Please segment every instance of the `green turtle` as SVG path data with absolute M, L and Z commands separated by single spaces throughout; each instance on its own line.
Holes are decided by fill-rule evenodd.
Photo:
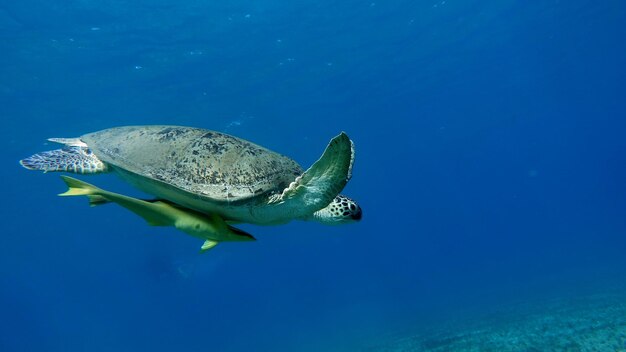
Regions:
M 183 212 L 203 214 L 213 222 L 244 223 L 263 225 L 283 224 L 295 219 L 313 220 L 327 224 L 350 223 L 361 219 L 362 211 L 358 204 L 349 198 L 339 194 L 351 177 L 354 155 L 354 145 L 344 132 L 332 139 L 320 159 L 305 171 L 293 160 L 248 141 L 227 134 L 199 128 L 155 125 L 117 127 L 87 134 L 77 138 L 52 138 L 48 140 L 64 145 L 61 149 L 38 153 L 20 161 L 25 168 L 47 172 L 60 171 L 87 174 L 114 172 L 139 189 L 156 197 L 172 208 Z M 103 197 L 109 201 L 119 202 Z

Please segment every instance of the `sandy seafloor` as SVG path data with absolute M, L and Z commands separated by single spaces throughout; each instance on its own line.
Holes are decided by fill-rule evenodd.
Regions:
M 379 342 L 373 342 L 362 348 L 362 352 L 397 352 L 410 351 L 439 352 L 448 351 L 471 352 L 529 352 L 552 351 L 587 352 L 598 351 L 626 351 L 626 291 L 622 287 L 595 293 L 554 298 L 544 298 L 506 306 L 494 307 L 489 313 L 483 312 L 427 326 L 419 325 L 396 332 L 380 338 Z

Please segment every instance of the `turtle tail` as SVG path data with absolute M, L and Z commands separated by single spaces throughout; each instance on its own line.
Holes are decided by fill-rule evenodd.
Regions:
M 27 169 L 32 170 L 38 170 L 48 172 L 60 171 L 84 174 L 101 173 L 107 171 L 107 165 L 95 156 L 89 148 L 80 146 L 66 146 L 65 148 L 38 153 L 24 159 L 20 160 L 20 164 Z

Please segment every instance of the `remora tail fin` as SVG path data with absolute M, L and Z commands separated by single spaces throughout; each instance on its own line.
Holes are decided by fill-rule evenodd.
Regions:
M 61 196 L 72 196 L 89 195 L 93 195 L 103 191 L 97 187 L 85 182 L 68 176 L 62 175 L 61 177 L 68 187 L 68 190 L 65 192 L 58 195 Z
M 84 195 L 88 197 L 90 206 L 95 206 L 112 202 L 104 196 L 97 194 L 104 191 L 97 187 L 90 184 L 74 178 L 68 176 L 62 175 L 61 177 L 68 187 L 68 190 L 65 192 L 58 195 L 61 196 L 79 196 Z

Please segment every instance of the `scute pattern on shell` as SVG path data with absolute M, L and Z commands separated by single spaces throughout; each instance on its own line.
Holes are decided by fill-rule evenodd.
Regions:
M 293 160 L 248 141 L 222 133 L 204 129 L 175 126 L 129 126 L 109 129 L 81 136 L 81 140 L 88 144 L 99 158 L 115 167 L 121 168 L 145 177 L 167 183 L 188 192 L 219 201 L 238 201 L 280 192 L 303 172 L 302 168 Z

